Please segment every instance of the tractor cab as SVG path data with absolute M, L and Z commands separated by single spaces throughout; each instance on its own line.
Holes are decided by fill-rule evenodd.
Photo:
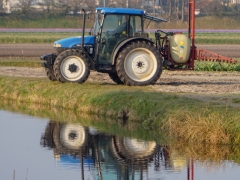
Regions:
M 115 50 L 122 42 L 128 39 L 133 37 L 135 33 L 143 32 L 143 16 L 144 12 L 141 10 L 132 9 L 116 8 L 97 8 L 97 12 L 94 27 L 91 33 L 93 35 L 96 37 L 95 50 L 95 61 L 98 67 L 103 68 L 113 65 L 113 57 Z

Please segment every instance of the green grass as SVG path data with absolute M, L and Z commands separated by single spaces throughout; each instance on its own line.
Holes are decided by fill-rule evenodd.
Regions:
M 230 17 L 224 16 L 221 17 L 217 16 L 198 16 L 200 17 L 196 17 L 196 21 L 195 24 L 197 29 L 240 29 L 240 20 L 239 16 L 228 16 Z
M 240 33 L 227 33 L 223 32 L 225 33 L 196 33 L 195 36 L 195 43 L 198 44 L 240 44 Z M 151 32 L 150 37 L 153 40 L 155 40 L 155 36 L 153 32 L 152 34 Z
M 228 16 L 230 17 L 224 16 L 220 17 L 212 16 L 196 16 L 195 21 L 195 25 L 196 29 L 240 29 L 240 20 L 239 16 Z M 182 23 L 181 21 L 176 20 L 172 20 L 165 23 L 156 24 L 152 23 L 150 24 L 150 28 L 171 29 L 188 29 L 188 24 L 186 21 Z
M 67 15 L 67 16 L 60 14 L 59 15 L 55 14 L 48 15 L 46 14 L 36 14 L 32 13 L 32 14 L 23 15 L 17 14 L 12 14 L 5 16 L 0 16 L 0 27 L 5 28 L 82 28 L 82 16 L 73 16 Z M 220 17 L 212 16 L 196 16 L 196 28 L 199 29 L 240 29 L 240 21 L 239 16 Z M 151 23 L 149 28 L 158 29 L 187 29 L 188 25 L 186 21 L 184 22 L 179 21 L 175 20 L 172 20 L 165 23 Z M 90 29 L 93 25 L 93 16 L 87 16 L 86 27 Z M 165 17 L 160 17 L 163 18 L 169 18 Z
M 52 43 L 57 40 L 64 38 L 75 36 L 81 36 L 81 33 L 66 32 L 59 33 L 53 32 L 26 32 L 16 32 L 12 33 L 0 32 L 0 43 Z M 240 44 L 240 37 L 239 33 L 197 33 L 195 39 L 196 39 L 196 43 L 201 44 Z M 155 39 L 154 34 L 155 33 L 151 33 L 149 38 Z
M 0 19 L 0 27 L 7 28 L 82 28 L 82 17 L 78 16 L 70 16 L 56 15 L 36 16 L 34 14 L 30 15 L 29 16 L 29 17 L 17 15 L 1 16 Z M 93 21 L 88 19 L 87 24 L 87 28 L 91 28 L 93 24 Z
M 0 32 L 0 43 L 52 43 L 57 40 L 64 38 L 75 36 L 79 36 L 82 34 L 80 33 L 72 33 L 68 32 L 64 33 L 60 33 L 52 32 L 54 33 L 44 32 L 35 32 L 37 33 L 31 32 L 21 32 L 23 33 L 18 32 L 10 33 Z
M 238 33 L 196 33 L 195 37 L 196 41 L 196 43 L 201 44 L 240 44 L 240 34 Z
M 168 93 L 154 92 L 150 87 L 131 87 L 123 85 L 116 85 L 96 83 L 86 83 L 82 84 L 51 82 L 46 78 L 42 79 L 38 79 L 10 77 L 6 77 L 0 76 L 0 95 L 1 99 L 7 99 L 20 102 L 40 104 L 47 107 L 54 108 L 58 108 L 100 116 L 117 120 L 125 114 L 128 116 L 127 122 L 134 123 L 138 123 L 146 129 L 155 132 L 160 131 L 166 133 L 173 138 L 177 140 L 181 139 L 182 141 L 192 143 L 194 142 L 219 144 L 240 143 L 240 125 L 239 121 L 240 113 L 239 108 L 230 107 L 220 104 L 213 104 L 183 97 Z M 181 131 L 188 130 L 185 137 Z M 197 137 L 195 133 L 197 126 L 199 128 Z M 185 124 L 187 125 L 185 129 Z
M 41 67 L 41 65 L 40 65 L 42 61 L 41 61 L 39 57 L 1 57 L 0 60 L 0 66 L 7 66 L 24 67 Z

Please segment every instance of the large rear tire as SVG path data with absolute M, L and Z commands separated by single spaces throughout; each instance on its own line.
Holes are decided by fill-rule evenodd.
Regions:
M 64 51 L 58 55 L 54 63 L 54 73 L 56 78 L 61 82 L 73 82 L 82 83 L 86 81 L 90 73 L 90 66 L 89 61 L 84 53 L 78 51 L 73 49 L 69 49 L 69 50 Z
M 117 84 L 124 84 L 118 76 L 117 73 L 108 73 L 110 78 Z
M 141 86 L 153 84 L 158 80 L 162 72 L 162 58 L 160 54 L 154 45 L 148 42 L 144 41 L 136 41 L 129 44 L 119 53 L 119 54 L 116 61 L 116 67 L 117 73 L 119 77 L 123 83 L 132 86 Z

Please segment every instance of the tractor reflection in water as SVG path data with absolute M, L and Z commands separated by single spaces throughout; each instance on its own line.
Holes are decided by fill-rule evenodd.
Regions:
M 99 132 L 93 128 L 81 126 L 80 124 L 76 124 L 60 123 L 51 121 L 47 126 L 41 140 L 41 145 L 48 148 L 53 149 L 55 158 L 61 166 L 66 166 L 77 169 L 81 169 L 82 179 L 141 179 L 145 177 L 151 178 L 159 176 L 160 169 L 174 171 L 174 164 L 170 157 L 170 149 L 166 146 L 157 145 L 155 141 L 145 141 L 127 137 L 119 137 Z M 153 172 L 155 173 L 149 173 L 149 171 Z

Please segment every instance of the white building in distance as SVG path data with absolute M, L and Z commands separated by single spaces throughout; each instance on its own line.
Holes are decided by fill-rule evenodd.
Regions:
M 18 10 L 25 5 L 29 5 L 33 8 L 39 9 L 43 9 L 44 8 L 44 4 L 47 4 L 52 2 L 56 3 L 60 3 L 60 2 L 64 3 L 68 5 L 71 4 L 69 3 L 75 1 L 73 0 L 0 0 L 0 12 L 9 13 L 13 12 L 11 11 L 16 11 Z M 79 0 L 75 2 L 82 5 L 81 1 L 82 2 L 85 4 L 89 3 L 88 1 L 84 0 L 83 1 Z M 95 0 L 91 1 L 94 3 L 94 1 L 96 6 L 99 6 L 100 2 L 100 0 Z

